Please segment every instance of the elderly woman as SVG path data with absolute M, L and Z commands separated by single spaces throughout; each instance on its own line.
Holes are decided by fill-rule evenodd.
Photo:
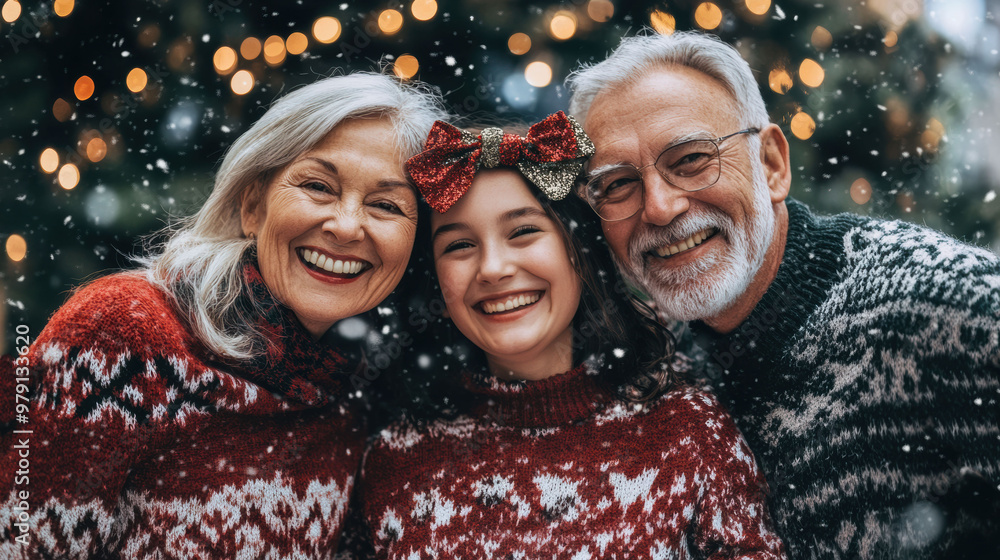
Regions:
M 200 211 L 175 229 L 157 253 L 142 259 L 143 269 L 103 277 L 81 288 L 57 311 L 25 356 L 0 375 L 32 378 L 30 423 L 17 426 L 33 434 L 4 434 L 0 488 L 10 489 L 0 503 L 0 557 L 325 558 L 334 556 L 366 436 L 344 378 L 344 354 L 318 340 L 337 321 L 371 310 L 395 288 L 407 266 L 416 231 L 417 199 L 402 164 L 420 149 L 431 124 L 443 115 L 436 97 L 378 74 L 355 74 L 325 79 L 284 96 L 234 144 L 221 165 L 212 194 Z M 18 481 L 19 450 L 29 448 L 30 467 Z

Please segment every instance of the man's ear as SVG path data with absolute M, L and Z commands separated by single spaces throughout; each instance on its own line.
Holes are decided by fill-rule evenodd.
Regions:
M 785 200 L 790 190 L 791 174 L 789 147 L 787 140 L 779 126 L 772 123 L 767 126 L 760 132 L 761 144 L 761 158 L 764 168 L 771 202 L 775 204 Z
M 258 183 L 255 183 L 244 190 L 241 201 L 241 227 L 244 235 L 248 235 L 251 233 L 257 234 L 263 219 L 264 210 L 263 197 L 264 186 Z

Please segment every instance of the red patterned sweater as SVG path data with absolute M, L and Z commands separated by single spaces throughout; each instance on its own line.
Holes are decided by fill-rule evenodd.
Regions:
M 344 361 L 335 351 L 312 341 L 293 315 L 270 298 L 255 266 L 244 269 L 252 289 L 243 298 L 256 298 L 266 310 L 259 323 L 270 343 L 265 357 L 230 368 L 206 361 L 204 352 L 176 313 L 165 294 L 136 273 L 122 273 L 94 281 L 76 293 L 58 310 L 30 348 L 31 406 L 27 424 L 16 423 L 12 406 L 1 406 L 0 490 L 0 558 L 311 558 L 333 558 L 366 436 L 351 405 L 343 397 L 339 381 Z M 27 479 L 15 481 L 20 441 L 27 440 L 30 466 Z M 13 399 L 11 362 L 0 367 L 5 398 Z M 14 434 L 11 430 L 32 430 L 32 434 Z M 28 491 L 25 508 L 20 492 Z
M 400 422 L 382 431 L 368 450 L 359 485 L 367 534 L 378 558 L 420 558 L 599 559 L 650 558 L 768 559 L 785 557 L 782 543 L 774 533 L 765 501 L 766 483 L 740 433 L 712 395 L 691 389 L 672 390 L 644 408 L 620 402 L 599 387 L 596 377 L 582 368 L 538 382 L 506 383 L 491 377 L 466 379 L 477 405 L 470 413 L 417 428 Z

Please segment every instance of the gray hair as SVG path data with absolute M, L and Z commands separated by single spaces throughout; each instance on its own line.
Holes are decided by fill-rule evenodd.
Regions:
M 241 220 L 241 207 L 244 196 L 261 196 L 271 177 L 317 143 L 342 122 L 352 118 L 387 117 L 394 127 L 397 146 L 401 153 L 409 155 L 419 152 L 434 121 L 447 118 L 439 95 L 425 86 L 403 84 L 390 76 L 373 73 L 353 73 L 348 75 L 325 78 L 296 90 L 279 99 L 252 127 L 238 138 L 225 155 L 208 199 L 197 212 L 165 230 L 166 240 L 146 256 L 136 259 L 144 269 L 146 278 L 171 296 L 201 343 L 219 357 L 234 360 L 250 359 L 264 350 L 262 335 L 256 327 L 254 314 L 237 308 L 238 296 L 246 289 L 240 263 L 254 243 L 243 236 Z
M 565 83 L 572 93 L 569 106 L 569 112 L 581 122 L 585 121 L 592 102 L 601 91 L 630 85 L 657 67 L 682 66 L 699 71 L 717 80 L 733 96 L 741 128 L 764 127 L 770 122 L 759 88 L 749 65 L 733 47 L 714 36 L 698 32 L 677 32 L 671 35 L 662 35 L 646 29 L 644 35 L 623 38 L 618 48 L 605 60 L 597 64 L 584 65 L 569 75 Z

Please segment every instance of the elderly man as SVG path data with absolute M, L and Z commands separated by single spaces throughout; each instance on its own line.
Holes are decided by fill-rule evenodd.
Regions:
M 787 139 L 769 118 L 749 65 L 729 46 L 703 34 L 627 38 L 606 61 L 578 70 L 568 81 L 573 94 L 570 109 L 591 136 L 597 149 L 580 192 L 601 218 L 608 243 L 624 275 L 645 291 L 663 318 L 691 322 L 707 352 L 709 378 L 735 416 L 769 478 L 772 511 L 793 558 L 925 558 L 971 550 L 987 555 L 996 542 L 996 498 L 1000 476 L 1000 341 L 1000 264 L 996 255 L 918 226 L 848 215 L 821 217 L 788 197 L 792 176 Z

